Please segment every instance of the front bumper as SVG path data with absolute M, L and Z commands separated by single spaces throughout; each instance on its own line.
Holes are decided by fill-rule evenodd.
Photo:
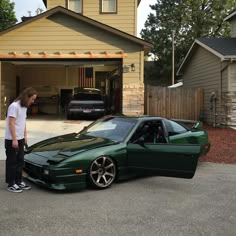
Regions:
M 45 168 L 42 166 L 35 165 L 31 163 L 25 163 L 24 172 L 24 178 L 25 178 L 34 183 L 52 190 L 59 190 L 63 191 L 68 190 L 81 190 L 87 187 L 86 174 L 87 173 L 82 173 L 78 174 L 74 172 L 72 168 L 55 168 L 51 169 Z M 45 174 L 45 170 L 47 170 L 47 174 Z

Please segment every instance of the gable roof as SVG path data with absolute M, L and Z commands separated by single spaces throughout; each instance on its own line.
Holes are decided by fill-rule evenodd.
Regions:
M 231 14 L 224 18 L 224 21 L 229 21 L 233 20 L 234 17 L 235 19 L 236 15 L 236 11 L 233 11 Z
M 214 51 L 220 54 L 224 57 L 236 57 L 236 38 L 199 38 L 198 41 L 205 45 Z
M 225 60 L 236 59 L 236 38 L 199 38 L 195 40 L 184 59 L 179 68 L 177 72 L 177 75 L 179 75 L 196 50 L 199 46 L 204 48 L 216 56 L 222 61 Z
M 94 20 L 90 18 L 77 13 L 61 6 L 57 6 L 57 7 L 51 9 L 31 18 L 28 20 L 17 24 L 0 32 L 0 36 L 6 33 L 14 30 L 42 18 L 46 18 L 55 14 L 60 13 L 64 14 L 76 19 L 77 20 L 87 23 L 98 28 L 102 30 L 104 30 L 115 35 L 123 38 L 137 44 L 141 46 L 143 46 L 144 50 L 146 49 L 148 50 L 154 46 L 150 43 L 139 38 L 122 31 L 114 28 L 110 26 Z

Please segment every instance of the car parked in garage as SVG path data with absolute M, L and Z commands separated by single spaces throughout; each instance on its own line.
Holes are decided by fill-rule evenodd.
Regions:
M 206 154 L 210 149 L 210 145 L 207 132 L 202 129 L 199 121 L 190 128 L 178 122 L 159 117 L 150 117 L 146 116 L 138 117 L 114 116 L 106 116 L 99 119 L 78 133 L 72 133 L 48 139 L 35 144 L 29 147 L 25 156 L 25 167 L 26 177 L 30 180 L 45 187 L 57 190 L 80 189 L 84 188 L 91 183 L 94 187 L 102 189 L 109 187 L 117 179 L 123 179 L 136 174 L 147 174 L 168 176 L 184 178 L 192 178 L 195 173 L 199 157 Z
M 72 98 L 67 105 L 66 110 L 66 118 L 69 119 L 80 118 L 84 117 L 97 118 L 104 116 L 106 112 L 105 105 L 105 101 L 104 103 L 103 97 L 100 90 L 95 88 L 75 88 L 74 90 L 74 94 Z

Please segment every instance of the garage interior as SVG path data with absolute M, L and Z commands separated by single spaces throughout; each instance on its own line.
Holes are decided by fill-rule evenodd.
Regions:
M 122 109 L 122 74 L 123 70 L 122 65 L 122 59 L 96 60 L 75 60 L 67 59 L 51 60 L 47 59 L 33 60 L 20 59 L 18 60 L 6 60 L 1 62 L 1 98 L 3 102 L 1 104 L 1 119 L 4 119 L 9 104 L 15 99 L 22 89 L 29 87 L 33 87 L 37 90 L 38 94 L 35 104 L 28 109 L 28 115 L 33 116 L 46 115 L 64 117 L 65 107 L 70 98 L 73 94 L 74 88 L 79 87 L 96 88 L 101 90 L 106 106 L 108 114 L 121 113 Z

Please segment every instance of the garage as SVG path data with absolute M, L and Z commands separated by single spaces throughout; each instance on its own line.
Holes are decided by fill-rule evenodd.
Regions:
M 122 72 L 122 61 L 117 59 L 103 60 L 64 60 L 25 60 L 3 61 L 1 65 L 2 77 L 2 84 L 4 84 L 4 93 L 3 102 L 4 100 L 3 112 L 5 113 L 8 106 L 15 98 L 24 87 L 33 87 L 38 91 L 38 96 L 33 106 L 29 110 L 29 115 L 49 115 L 63 117 L 65 114 L 65 107 L 72 96 L 75 88 L 95 88 L 100 89 L 103 98 L 106 104 L 107 113 L 121 113 Z
M 136 37 L 94 20 L 59 6 L 51 9 L 26 21 L 0 32 L 0 53 L 1 119 L 5 119 L 6 110 L 11 101 L 16 97 L 23 88 L 30 86 L 35 88 L 38 92 L 38 97 L 36 103 L 29 112 L 33 115 L 43 114 L 60 116 L 63 115 L 65 105 L 69 97 L 73 94 L 74 88 L 82 88 L 87 87 L 100 89 L 104 98 L 106 101 L 108 113 L 139 114 L 143 114 L 144 110 L 144 88 L 143 79 L 144 51 L 150 49 L 151 44 L 144 41 Z

